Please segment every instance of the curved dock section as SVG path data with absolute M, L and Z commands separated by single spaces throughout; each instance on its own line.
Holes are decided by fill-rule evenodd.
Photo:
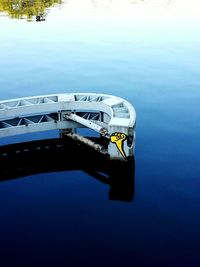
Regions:
M 121 98 L 109 95 L 85 93 L 76 93 L 72 94 L 61 94 L 37 96 L 0 101 L 0 137 L 12 136 L 12 135 L 54 130 L 60 130 L 62 136 L 67 135 L 73 138 L 87 143 L 87 139 L 74 133 L 76 129 L 86 127 L 98 132 L 103 137 L 109 139 L 108 143 L 108 147 L 105 148 L 111 159 L 125 159 L 133 155 L 135 143 L 135 133 L 136 115 L 135 110 L 131 104 Z

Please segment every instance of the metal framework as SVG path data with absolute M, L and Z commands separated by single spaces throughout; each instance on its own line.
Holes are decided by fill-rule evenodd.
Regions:
M 59 130 L 63 133 L 73 133 L 74 129 L 86 127 L 98 132 L 100 135 L 110 139 L 108 147 L 108 153 L 111 159 L 122 159 L 133 155 L 135 140 L 135 130 L 136 114 L 132 105 L 123 99 L 118 97 L 103 94 L 81 93 L 73 93 L 71 94 L 60 94 L 28 97 L 2 101 L 0 101 L 0 137 L 12 136 L 12 135 L 29 133 L 52 130 Z

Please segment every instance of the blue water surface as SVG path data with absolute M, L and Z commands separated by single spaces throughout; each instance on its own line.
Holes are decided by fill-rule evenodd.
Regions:
M 128 100 L 135 107 L 137 114 L 137 132 L 135 163 L 135 197 L 130 203 L 108 199 L 108 185 L 101 183 L 79 170 L 39 174 L 0 183 L 0 267 L 23 266 L 94 266 L 98 267 L 160 266 L 181 266 L 200 267 L 200 261 L 200 178 L 199 150 L 200 146 L 200 28 L 199 5 L 197 1 L 163 1 L 84 1 L 68 1 L 48 9 L 46 20 L 39 22 L 22 19 L 14 19 L 3 13 L 0 18 L 0 99 L 56 93 L 81 92 L 95 92 L 116 95 Z M 58 137 L 56 132 L 25 136 L 0 139 L 0 145 L 43 138 Z

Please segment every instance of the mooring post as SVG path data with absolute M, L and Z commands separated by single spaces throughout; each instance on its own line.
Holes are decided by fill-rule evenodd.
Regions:
M 129 157 L 132 157 L 134 153 L 135 137 L 135 129 L 131 127 L 127 127 L 116 125 L 111 125 L 110 127 L 109 125 L 110 141 L 108 147 L 108 154 L 110 155 L 110 159 L 117 160 L 125 160 Z

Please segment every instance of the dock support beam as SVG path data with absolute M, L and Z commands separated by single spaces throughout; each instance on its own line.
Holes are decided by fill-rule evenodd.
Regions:
M 103 136 L 109 138 L 109 135 L 107 129 L 106 129 L 99 125 L 89 120 L 87 120 L 75 114 L 71 113 L 68 113 L 63 116 L 67 119 L 69 119 L 82 125 L 95 131 L 99 133 Z
M 80 142 L 90 147 L 98 152 L 99 152 L 104 155 L 107 155 L 108 157 L 108 150 L 104 147 L 101 145 L 94 142 L 89 139 L 74 133 L 68 133 L 64 135 L 72 139 Z

